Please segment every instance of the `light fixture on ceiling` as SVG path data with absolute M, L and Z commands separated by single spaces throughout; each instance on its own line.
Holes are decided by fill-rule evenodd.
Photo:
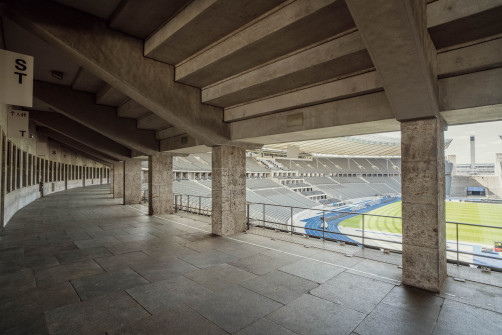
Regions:
M 64 76 L 64 73 L 60 71 L 56 71 L 54 69 L 51 73 L 52 77 L 58 80 L 63 80 Z

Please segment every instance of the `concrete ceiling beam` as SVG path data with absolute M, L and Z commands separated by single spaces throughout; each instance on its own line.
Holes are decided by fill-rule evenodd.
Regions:
M 182 130 L 178 128 L 174 127 L 170 127 L 156 132 L 156 139 L 160 140 L 165 139 L 171 137 L 177 136 L 185 134 L 186 133 Z
M 174 16 L 181 9 L 188 4 L 192 0 L 151 0 L 147 1 L 129 0 L 122 1 L 113 14 L 109 24 L 111 28 L 121 31 L 133 36 L 143 39 L 149 35 L 166 21 Z
M 90 93 L 95 94 L 104 86 L 104 82 L 95 76 L 91 73 L 82 68 L 80 68 L 72 84 L 72 88 L 75 90 L 82 91 Z
M 339 80 L 329 82 L 286 93 L 257 101 L 225 109 L 224 118 L 225 122 L 232 122 L 244 119 L 297 108 L 333 101 L 376 92 L 383 90 L 383 85 L 376 71 L 374 71 Z
M 436 51 L 427 31 L 426 26 L 426 2 L 417 0 L 346 0 L 347 4 L 366 45 L 375 66 L 384 84 L 385 92 L 396 118 L 401 121 L 439 116 L 437 77 L 435 71 Z
M 64 135 L 51 129 L 43 127 L 37 127 L 37 131 L 43 134 L 56 141 L 60 142 L 78 150 L 110 164 L 114 161 L 117 161 L 117 159 L 110 157 L 99 151 L 87 146 Z
M 378 92 L 357 97 L 300 108 L 294 110 L 267 115 L 239 121 L 231 123 L 233 141 L 245 140 L 247 142 L 265 144 L 326 138 L 374 133 L 399 130 L 399 123 L 395 119 L 387 98 L 384 92 Z
M 95 100 L 96 104 L 98 104 L 116 107 L 121 105 L 127 101 L 128 99 L 127 95 L 124 94 L 112 86 L 107 84 L 106 84 L 96 93 Z
M 229 143 L 229 128 L 223 121 L 223 112 L 220 108 L 202 104 L 200 89 L 174 82 L 174 70 L 173 66 L 143 57 L 143 41 L 109 28 L 104 20 L 95 17 L 51 1 L 37 0 L 5 0 L 8 4 L 8 17 L 28 30 L 64 52 L 87 70 L 168 122 L 184 130 L 208 144 L 219 145 Z
M 502 33 L 502 0 L 485 0 L 481 1 L 463 0 L 442 0 L 431 3 L 427 7 L 427 23 L 431 37 L 437 49 L 449 48 L 485 38 Z
M 175 65 L 241 27 L 266 12 L 281 4 L 285 0 L 234 0 L 230 1 L 224 0 L 195 0 L 160 28 L 145 41 L 145 56 L 153 58 L 166 63 Z
M 126 147 L 84 126 L 79 123 L 56 112 L 30 111 L 30 119 L 48 128 L 58 132 L 64 135 L 89 147 L 94 148 L 109 156 L 118 160 L 123 160 L 131 157 L 131 151 Z
M 143 106 L 135 101 L 131 99 L 129 99 L 124 103 L 117 108 L 117 116 L 121 117 L 132 118 L 136 119 L 151 113 L 148 109 Z
M 353 29 L 355 25 L 343 0 L 305 0 L 289 2 L 276 11 L 272 11 L 256 20 L 251 24 L 208 47 L 176 67 L 176 80 L 197 87 L 204 87 L 291 53 L 342 33 Z
M 481 71 L 502 66 L 502 38 L 497 39 L 461 48 L 446 52 L 439 53 L 437 57 L 437 72 L 439 78 L 443 78 Z
M 137 122 L 137 127 L 140 129 L 144 129 L 155 130 L 157 131 L 162 129 L 171 127 L 171 125 L 167 122 L 155 114 L 151 113 L 151 114 L 145 116 L 138 119 Z
M 70 88 L 44 82 L 34 81 L 34 97 L 49 105 L 52 109 L 81 124 L 131 149 L 136 150 L 145 154 L 153 154 L 159 151 L 159 143 L 155 138 L 154 133 L 150 131 L 137 129 L 135 120 L 116 117 L 116 108 L 94 104 L 94 95 L 83 92 L 75 91 Z
M 439 82 L 441 111 L 446 111 L 462 109 L 489 106 L 502 104 L 502 96 L 501 92 L 502 78 L 502 67 L 488 70 L 442 79 Z M 499 117 L 502 119 L 502 112 Z
M 329 41 L 245 73 L 241 74 L 212 86 L 208 87 L 202 91 L 202 102 L 224 107 L 228 107 L 305 86 L 354 73 L 356 73 L 373 68 L 373 64 L 359 33 L 357 31 Z

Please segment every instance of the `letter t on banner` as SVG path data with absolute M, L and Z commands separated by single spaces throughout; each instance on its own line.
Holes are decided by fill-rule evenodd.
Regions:
M 25 111 L 17 110 L 12 110 L 7 112 L 7 137 L 11 138 L 15 138 L 28 139 L 29 137 L 29 112 Z
M 34 57 L 0 49 L 0 103 L 28 107 L 32 107 L 33 101 L 33 81 L 34 61 Z

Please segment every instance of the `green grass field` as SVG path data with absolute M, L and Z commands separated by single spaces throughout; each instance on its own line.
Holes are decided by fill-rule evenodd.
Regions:
M 477 224 L 502 227 L 502 204 L 472 203 L 446 202 L 446 221 Z M 401 202 L 399 201 L 366 213 L 364 219 L 365 229 L 369 230 L 396 233 L 401 233 L 401 219 L 386 218 L 367 215 L 370 214 L 401 217 Z M 480 244 L 493 245 L 493 241 L 502 241 L 502 229 L 493 229 L 459 225 L 459 241 L 478 243 Z M 340 227 L 346 227 L 361 228 L 362 216 L 360 215 L 340 222 Z M 447 224 L 447 240 L 456 240 L 456 225 L 452 224 Z

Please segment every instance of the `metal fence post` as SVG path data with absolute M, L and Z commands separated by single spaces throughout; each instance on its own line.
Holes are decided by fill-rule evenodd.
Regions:
M 201 212 L 201 196 L 199 196 L 199 204 L 198 213 L 200 216 Z
M 265 212 L 265 204 L 263 204 L 263 226 L 265 226 L 265 221 L 266 217 Z
M 248 202 L 247 207 L 247 230 L 249 230 L 250 222 L 250 205 Z
M 177 206 L 178 195 L 174 195 L 175 212 L 176 214 L 178 211 L 178 204 Z
M 183 195 L 180 195 L 180 210 L 183 211 Z
M 189 213 L 191 209 L 190 204 L 190 195 L 187 195 L 187 210 Z
M 322 227 L 323 241 L 325 241 L 325 210 L 323 210 L 323 214 Z
M 363 213 L 362 215 L 362 244 L 364 247 L 365 243 L 365 224 L 364 217 L 365 217 Z
M 459 264 L 459 226 L 457 222 L 456 227 L 456 236 L 457 252 L 457 267 Z
M 291 234 L 293 234 L 293 215 L 294 215 L 293 211 L 293 207 L 291 207 Z

